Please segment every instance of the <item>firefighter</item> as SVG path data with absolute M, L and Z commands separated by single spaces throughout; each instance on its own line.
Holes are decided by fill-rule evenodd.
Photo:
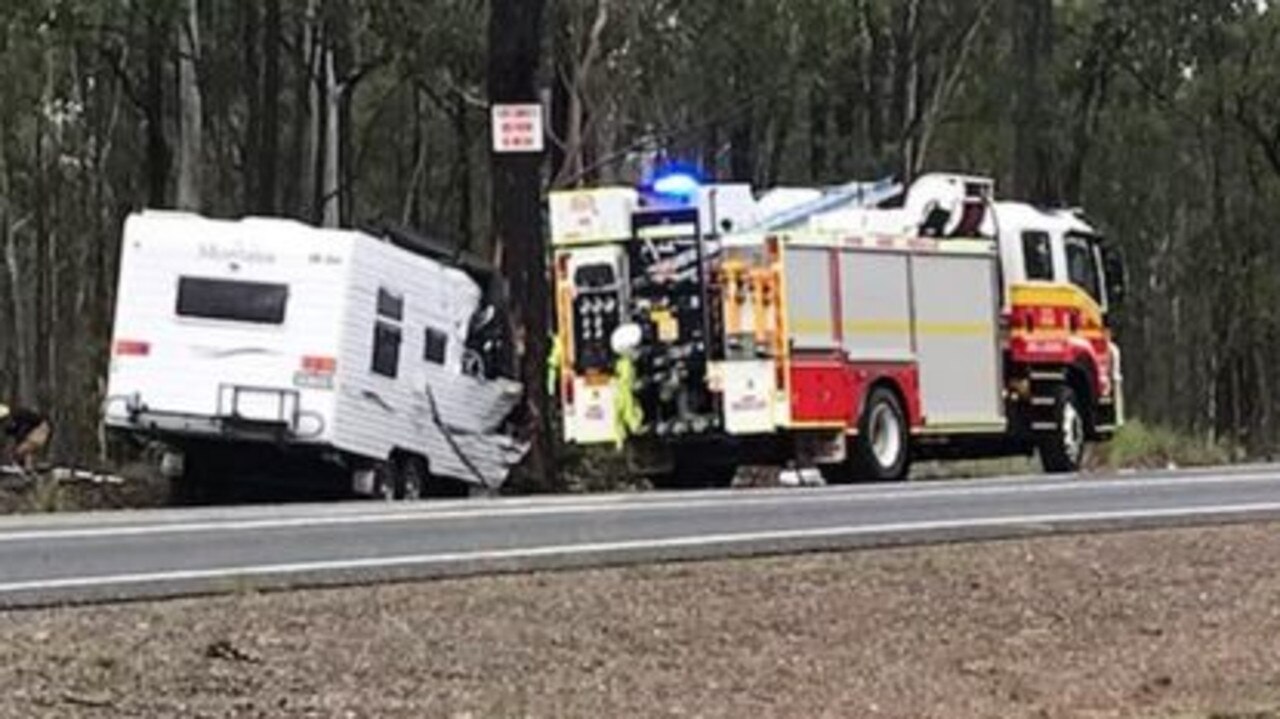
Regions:
M 0 430 L 14 442 L 10 455 L 12 462 L 28 472 L 34 469 L 36 458 L 48 444 L 53 429 L 48 419 L 38 412 L 25 408 L 0 405 Z

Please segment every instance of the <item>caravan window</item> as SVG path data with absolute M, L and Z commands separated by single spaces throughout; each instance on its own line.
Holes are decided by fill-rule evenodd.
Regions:
M 436 364 L 444 364 L 446 358 L 448 343 L 448 336 L 444 333 L 433 328 L 428 327 L 425 332 L 424 359 L 429 362 Z
M 371 370 L 376 374 L 393 379 L 397 377 L 401 342 L 402 337 L 400 328 L 386 322 L 378 321 L 375 327 L 372 365 Z
M 253 323 L 279 325 L 284 323 L 288 296 L 288 285 L 191 277 L 180 277 L 176 311 L 178 316 Z
M 381 287 L 378 292 L 377 305 L 377 311 L 379 316 L 398 321 L 403 320 L 404 306 L 404 299 L 403 295 L 391 292 Z

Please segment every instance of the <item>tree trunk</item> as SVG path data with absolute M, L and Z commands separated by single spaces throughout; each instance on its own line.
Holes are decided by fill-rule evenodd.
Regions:
M 166 40 L 169 35 L 168 23 L 161 16 L 162 11 L 152 6 L 147 15 L 148 26 L 145 57 L 146 73 L 145 112 L 146 138 L 146 169 L 148 206 L 155 208 L 167 207 L 169 174 L 171 159 L 169 146 L 165 136 L 164 124 L 165 110 L 165 92 L 164 65 L 168 47 Z
M 201 181 L 203 138 L 203 115 L 201 91 L 197 72 L 200 48 L 199 21 L 199 0 L 185 0 L 185 16 L 178 33 L 179 63 L 179 91 L 181 104 L 177 207 L 189 211 L 200 211 L 202 207 L 202 185 Z
M 263 74 L 262 81 L 260 154 L 257 159 L 258 185 L 257 211 L 261 214 L 272 215 L 277 212 L 277 196 L 280 137 L 279 127 L 280 115 L 281 74 L 280 59 L 282 25 L 280 0 L 265 0 L 265 11 L 264 24 L 261 35 L 263 46 Z
M 241 164 L 241 187 L 243 194 L 242 210 L 247 214 L 259 211 L 258 162 L 261 155 L 261 103 L 263 98 L 262 73 L 259 56 L 260 40 L 260 24 L 256 2 L 245 2 L 238 5 L 240 15 L 244 64 L 242 82 L 247 108 L 245 119 L 245 131 Z
M 568 9 L 565 2 L 554 3 L 556 14 L 552 19 L 553 73 L 550 96 L 550 122 L 552 143 L 549 149 L 549 164 L 551 178 L 557 178 L 567 176 L 569 123 L 572 88 L 572 81 L 566 68 L 574 63 L 574 52 L 571 33 L 569 29 Z
M 901 77 L 895 87 L 901 95 L 895 104 L 901 108 L 900 127 L 900 177 L 904 183 L 910 183 L 914 178 L 918 164 L 918 127 L 920 120 L 921 64 L 919 48 L 919 0 L 908 0 L 904 12 L 903 26 L 899 44 Z
M 1054 144 L 1055 109 L 1050 74 L 1053 52 L 1053 0 L 1012 0 L 1015 20 L 1011 25 L 1014 36 L 1014 61 L 1017 68 L 1017 79 L 1013 106 L 1014 146 L 1013 190 L 1016 195 L 1029 201 L 1046 204 L 1057 204 L 1061 199 L 1060 183 L 1056 179 Z
M 455 149 L 454 188 L 458 195 L 458 212 L 456 228 L 459 246 L 479 251 L 484 243 L 482 238 L 473 236 L 473 214 L 474 210 L 471 153 L 472 144 L 467 102 L 459 93 L 454 100 L 453 116 Z
M 34 308 L 29 318 L 33 322 L 34 354 L 32 360 L 36 374 L 34 386 L 36 403 L 48 406 L 52 398 L 53 382 L 49 371 L 53 329 L 50 321 L 50 267 L 49 258 L 56 213 L 51 211 L 55 191 L 51 182 L 52 171 L 50 155 L 57 156 L 57 148 L 51 148 L 55 141 L 50 136 L 50 127 L 45 112 L 37 113 L 34 147 L 35 153 L 35 228 L 36 240 L 34 265 L 28 278 L 34 277 Z M 45 75 L 41 99 L 42 106 L 50 107 L 54 99 L 55 81 L 53 47 L 45 48 L 43 71 Z
M 324 137 L 320 193 L 322 226 L 334 228 L 341 226 L 341 195 L 340 191 L 341 171 L 340 165 L 341 137 L 340 131 L 342 94 L 336 75 L 334 51 L 328 47 L 323 51 L 324 81 Z
M 492 154 L 493 224 L 496 250 L 508 285 L 508 298 L 520 298 L 513 308 L 513 335 L 526 393 L 524 428 L 532 447 L 526 466 L 530 488 L 552 487 L 551 442 L 544 385 L 548 345 L 548 312 L 549 294 L 544 241 L 541 229 L 541 174 L 543 157 L 538 153 L 502 154 Z M 540 61 L 544 0 L 491 0 L 488 22 L 489 55 L 488 86 L 491 103 L 538 102 L 535 80 Z
M 745 118 L 740 120 L 735 123 L 730 133 L 730 180 L 741 182 L 755 182 L 755 156 L 753 118 L 749 115 Z
M 808 155 L 809 175 L 815 181 L 824 182 L 829 179 L 828 147 L 829 139 L 828 125 L 829 115 L 828 90 L 822 82 L 814 81 L 810 87 L 808 107 L 809 112 Z
M 889 104 L 886 100 L 886 81 L 891 69 L 889 44 L 886 40 L 885 33 L 875 16 L 870 2 L 863 5 L 863 26 L 865 34 L 863 45 L 867 51 L 862 65 L 865 70 L 863 95 L 867 104 L 867 136 L 865 146 L 870 152 L 876 171 L 884 171 L 882 153 L 884 149 Z
M 325 123 L 324 88 L 325 82 L 325 54 L 319 23 L 319 0 L 308 0 L 303 33 L 303 54 L 306 65 L 305 94 L 306 121 L 301 143 L 302 147 L 300 184 L 301 188 L 301 212 L 308 222 L 319 222 L 321 218 L 322 198 L 319 179 L 323 166 L 323 139 Z
M 316 24 L 319 0 L 308 0 L 298 35 L 299 72 L 295 86 L 292 161 L 293 181 L 285 183 L 286 205 L 293 213 L 309 222 L 316 222 L 316 175 L 318 146 L 319 102 L 317 80 L 317 39 Z
M 5 262 L 8 278 L 13 317 L 15 356 L 18 365 L 17 378 L 17 396 L 19 402 L 29 402 L 33 399 L 35 388 L 36 363 L 32 360 L 30 330 L 31 325 L 27 302 L 22 291 L 24 274 L 18 250 L 17 228 L 6 228 L 5 248 Z
M 602 43 L 603 34 L 609 23 L 611 0 L 597 0 L 595 16 L 587 33 L 585 50 L 581 58 L 571 56 L 572 68 L 560 68 L 569 79 L 568 105 L 564 141 L 564 161 L 562 169 L 552 183 L 557 187 L 580 185 L 586 179 L 588 164 L 587 157 L 588 153 L 586 131 L 588 113 L 594 110 L 587 107 L 587 96 L 594 68 L 603 50 Z

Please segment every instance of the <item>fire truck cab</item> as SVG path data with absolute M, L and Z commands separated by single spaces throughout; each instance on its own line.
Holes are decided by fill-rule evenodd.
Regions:
M 915 458 L 982 457 L 1038 453 L 1046 471 L 1071 472 L 1081 467 L 1087 442 L 1107 439 L 1123 421 L 1122 374 L 1108 316 L 1123 293 L 1122 265 L 1080 213 L 995 200 L 992 180 L 962 175 L 927 175 L 906 188 L 890 183 L 855 183 L 823 190 L 784 189 L 754 196 L 746 186 L 683 183 L 556 193 L 551 198 L 559 344 L 563 355 L 557 379 L 567 441 L 582 444 L 616 442 L 653 461 L 655 483 L 674 486 L 724 484 L 738 464 L 769 462 L 817 466 L 829 482 L 904 479 Z

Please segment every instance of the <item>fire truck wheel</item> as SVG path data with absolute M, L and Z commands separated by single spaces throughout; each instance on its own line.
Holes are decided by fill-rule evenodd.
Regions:
M 705 465 L 693 470 L 694 474 L 692 477 L 695 487 L 702 488 L 728 488 L 732 486 L 737 474 L 737 466 L 716 464 L 714 465 Z
M 727 488 L 732 486 L 737 474 L 737 466 L 732 464 L 720 464 L 712 463 L 692 457 L 690 453 L 682 452 L 677 455 L 670 471 L 649 475 L 649 481 L 656 489 L 704 489 Z
M 1088 431 L 1085 416 L 1080 406 L 1076 393 L 1071 387 L 1065 385 L 1058 388 L 1056 393 L 1055 420 L 1057 430 L 1043 436 L 1039 442 L 1039 453 L 1044 471 L 1051 473 L 1072 473 L 1079 470 L 1083 462 Z
M 906 478 L 909 470 L 909 433 L 904 411 L 896 395 L 887 388 L 878 387 L 869 394 L 859 426 L 859 434 L 855 440 L 852 455 L 854 474 L 856 478 L 877 481 L 899 481 Z

